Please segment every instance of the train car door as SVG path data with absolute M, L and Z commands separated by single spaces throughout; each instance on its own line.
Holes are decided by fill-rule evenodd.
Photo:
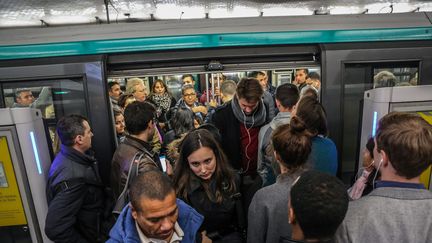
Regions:
M 55 135 L 55 125 L 58 119 L 65 115 L 72 114 L 79 114 L 88 117 L 94 136 L 92 140 L 92 147 L 99 162 L 100 166 L 100 173 L 103 181 L 108 185 L 111 158 L 115 148 L 115 135 L 112 126 L 112 117 L 107 94 L 106 93 L 106 83 L 104 80 L 104 68 L 102 60 L 91 61 L 87 62 L 66 63 L 61 59 L 55 62 L 63 64 L 53 64 L 53 60 L 50 60 L 50 64 L 38 65 L 31 65 L 28 63 L 38 63 L 35 61 L 26 63 L 23 61 L 18 63 L 6 64 L 0 63 L 0 73 L 1 103 L 2 107 L 12 107 L 29 106 L 35 108 L 40 109 L 43 115 L 47 135 L 53 146 L 52 151 L 55 153 L 58 140 Z
M 45 189 L 50 163 L 48 148 L 41 114 L 39 110 L 26 108 L 17 108 L 11 109 L 7 108 L 5 109 L 0 109 L 0 238 L 3 243 L 22 242 L 51 242 L 44 233 L 45 221 L 48 208 L 47 201 L 45 195 Z

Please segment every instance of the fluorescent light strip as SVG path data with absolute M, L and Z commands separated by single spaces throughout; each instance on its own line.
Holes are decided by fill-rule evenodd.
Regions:
M 42 171 L 39 157 L 36 143 L 34 135 L 34 133 L 32 130 L 30 133 L 30 136 L 32 144 L 34 154 L 36 161 L 38 172 L 40 174 L 42 174 Z
M 377 113 L 378 112 L 374 111 L 373 121 L 372 132 L 372 137 L 375 137 L 376 132 L 377 120 Z

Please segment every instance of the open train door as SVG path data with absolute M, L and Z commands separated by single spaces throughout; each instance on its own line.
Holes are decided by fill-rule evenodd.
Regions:
M 104 75 L 104 65 L 103 56 L 82 56 L 80 57 L 46 58 L 8 61 L 0 62 L 0 106 L 5 108 L 18 106 L 17 93 L 23 90 L 31 91 L 34 98 L 33 107 L 41 110 L 46 129 L 46 133 L 53 146 L 49 146 L 55 152 L 58 141 L 55 134 L 55 126 L 58 119 L 69 114 L 79 114 L 88 117 L 94 136 L 92 140 L 92 149 L 96 151 L 95 155 L 100 165 L 100 173 L 103 181 L 108 185 L 111 159 L 115 149 L 115 137 L 109 100 L 106 90 L 106 83 Z

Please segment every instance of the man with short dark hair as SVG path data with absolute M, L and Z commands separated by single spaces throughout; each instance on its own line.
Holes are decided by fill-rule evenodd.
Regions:
M 275 103 L 274 98 L 274 90 L 272 94 L 269 89 L 268 82 L 268 78 L 266 73 L 262 71 L 255 71 L 250 74 L 250 77 L 252 77 L 258 80 L 263 89 L 264 93 L 263 94 L 263 100 L 266 105 L 268 108 L 268 113 L 269 119 L 273 119 L 278 111 L 276 111 Z
M 182 80 L 182 86 L 186 85 L 190 85 L 195 86 L 195 81 L 194 77 L 190 74 L 184 74 L 184 76 L 183 74 L 181 78 Z
M 326 173 L 315 171 L 307 171 L 302 174 L 292 187 L 290 192 L 289 211 L 288 220 L 292 227 L 292 241 L 288 240 L 280 241 L 283 242 L 332 242 L 335 233 L 339 226 L 342 222 L 346 214 L 348 207 L 349 198 L 344 185 L 339 179 Z M 361 222 L 366 224 L 369 222 Z
M 263 126 L 270 120 L 268 116 L 268 108 L 262 100 L 263 90 L 258 81 L 254 78 L 244 78 L 238 83 L 237 87 L 236 94 L 232 100 L 222 106 L 217 108 L 212 118 L 212 122 L 219 130 L 222 137 L 222 147 L 230 162 L 233 167 L 241 172 L 243 179 L 242 192 L 244 199 L 245 208 L 248 208 L 251 200 L 256 191 L 261 187 L 261 180 L 257 173 L 257 161 L 258 139 L 259 129 Z
M 276 91 L 276 87 L 272 85 L 272 84 L 268 82 L 268 76 L 266 71 L 255 71 L 250 74 L 251 77 L 255 77 L 260 83 L 264 90 L 265 91 L 267 91 L 274 97 Z
M 316 72 L 309 72 L 306 79 L 306 85 L 300 90 L 300 97 L 307 95 L 316 96 L 317 98 L 317 100 L 319 100 L 320 80 L 320 75 Z
M 120 85 L 117 81 L 110 81 L 112 82 L 108 82 L 108 90 L 111 103 L 114 110 L 121 110 L 120 106 L 118 104 L 118 100 L 120 96 L 122 93 Z
M 432 218 L 428 213 L 432 207 L 432 192 L 426 189 L 424 185 L 420 183 L 420 176 L 432 163 L 432 126 L 415 113 L 393 112 L 383 117 L 379 122 L 375 137 L 374 160 L 374 166 L 381 174 L 380 180 L 375 183 L 375 188 L 370 194 L 350 203 L 347 215 L 336 235 L 337 242 L 432 242 Z
M 162 166 L 157 153 L 152 152 L 151 142 L 155 133 L 155 113 L 156 111 L 153 105 L 147 102 L 135 101 L 126 107 L 124 114 L 126 128 L 129 134 L 125 137 L 124 141 L 117 148 L 113 156 L 111 172 L 111 181 L 114 197 L 118 198 L 125 186 L 126 181 L 132 161 L 135 157 L 140 159 L 135 163 L 139 163 L 138 168 L 138 172 L 141 173 L 146 170 L 153 169 L 158 169 L 162 170 Z
M 267 186 L 276 182 L 276 176 L 280 174 L 280 170 L 274 156 L 272 147 L 270 140 L 273 131 L 281 125 L 290 123 L 291 113 L 299 98 L 299 92 L 297 87 L 294 84 L 286 83 L 277 87 L 275 95 L 277 108 L 279 109 L 279 113 L 274 117 L 270 123 L 262 127 L 260 130 L 258 138 L 259 143 L 258 146 L 258 163 L 257 170 L 263 181 L 263 186 Z
M 196 236 L 200 226 L 203 221 L 203 216 L 181 200 L 176 199 L 175 191 L 170 179 L 159 171 L 155 170 L 151 170 L 143 173 L 137 177 L 131 186 L 130 191 L 131 203 L 124 208 L 117 221 L 110 233 L 110 239 L 106 242 L 140 242 L 144 243 L 157 242 L 165 242 L 174 243 L 183 242 L 192 243 L 196 242 Z
M 100 242 L 104 241 L 108 230 L 103 227 L 102 222 L 104 222 L 103 215 L 105 202 L 104 187 L 99 176 L 97 161 L 87 152 L 91 147 L 92 133 L 87 119 L 80 115 L 69 115 L 60 119 L 57 124 L 57 132 L 62 143 L 60 153 L 57 154 L 51 166 L 48 178 L 47 188 L 48 212 L 46 219 L 45 232 L 49 239 L 55 242 Z
M 296 84 L 300 92 L 306 85 L 307 85 L 306 80 L 308 76 L 309 70 L 305 68 L 299 68 L 301 69 L 297 69 L 295 73 L 295 77 L 294 84 Z

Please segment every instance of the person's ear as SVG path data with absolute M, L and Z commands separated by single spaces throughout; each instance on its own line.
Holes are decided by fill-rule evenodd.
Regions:
M 131 204 L 129 204 L 129 206 L 131 210 L 132 213 L 131 214 L 132 216 L 135 220 L 136 221 L 138 217 L 138 213 L 137 212 Z
M 279 108 L 280 108 L 280 101 L 277 99 L 275 99 L 276 107 Z
M 295 224 L 296 222 L 296 220 L 294 212 L 291 206 L 289 205 L 288 220 L 289 224 Z
M 74 140 L 76 144 L 81 145 L 83 142 L 83 136 L 81 135 L 77 135 Z
M 275 151 L 273 151 L 275 159 L 276 159 L 278 163 L 282 163 L 280 162 L 282 161 L 280 155 Z
M 153 120 L 153 119 L 149 121 L 148 124 L 147 128 L 150 129 L 152 129 L 154 127 Z
M 384 167 L 388 166 L 389 162 L 389 158 L 387 154 L 384 150 L 382 150 L 379 152 L 382 160 L 382 166 Z

